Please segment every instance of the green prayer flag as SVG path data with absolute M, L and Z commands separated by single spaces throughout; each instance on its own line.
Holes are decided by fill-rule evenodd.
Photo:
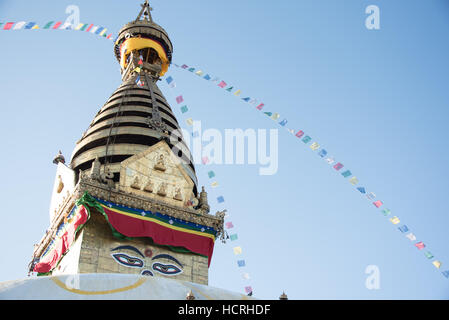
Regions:
M 311 141 L 313 139 L 309 136 L 306 136 L 301 140 L 305 143 L 307 143 Z
M 85 31 L 86 27 L 87 29 L 88 24 L 84 24 L 81 28 L 80 31 Z
M 231 92 L 233 90 L 233 86 L 232 86 L 228 88 L 227 87 L 226 91 Z
M 230 235 L 231 242 L 232 241 L 234 241 L 238 239 L 238 235 L 237 234 L 234 234 Z
M 43 28 L 44 29 L 49 29 L 54 22 L 55 21 L 51 21 L 47 23 Z
M 341 173 L 344 178 L 345 176 L 345 178 L 350 176 L 353 174 L 348 170 L 345 171 Z

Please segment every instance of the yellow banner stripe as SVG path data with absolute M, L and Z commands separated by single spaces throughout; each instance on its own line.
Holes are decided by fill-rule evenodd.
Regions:
M 152 218 L 141 216 L 123 211 L 120 210 L 115 208 L 113 209 L 108 207 L 108 206 L 101 204 L 102 207 L 106 209 L 122 215 L 125 215 L 134 218 L 147 221 L 153 222 L 165 227 L 175 230 L 179 231 L 198 235 L 211 238 L 213 240 L 215 240 L 215 236 L 204 232 L 187 229 L 171 225 L 171 224 L 159 221 L 159 220 Z

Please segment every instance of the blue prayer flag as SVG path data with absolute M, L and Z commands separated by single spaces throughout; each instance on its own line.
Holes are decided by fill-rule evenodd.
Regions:
M 37 23 L 33 22 L 29 22 L 25 27 L 25 29 L 30 29 Z
M 224 201 L 224 200 L 223 196 L 221 196 L 217 197 L 218 204 L 219 203 L 223 203 Z
M 357 187 L 357 190 L 363 194 L 367 193 L 366 192 L 366 191 L 364 187 Z
M 323 149 L 317 154 L 321 157 L 325 157 L 327 155 L 327 151 Z
M 239 267 L 244 267 L 245 265 L 245 260 L 238 260 L 237 263 Z
M 104 27 L 100 27 L 95 33 L 96 34 L 100 34 L 100 32 L 104 30 Z
M 206 80 L 211 80 L 211 78 L 207 73 L 203 78 Z
M 447 271 L 443 271 L 442 274 L 447 278 L 449 278 L 449 270 L 445 270 Z
M 282 126 L 285 126 L 286 125 L 288 121 L 285 119 L 280 122 L 278 123 Z
M 168 84 L 170 84 L 173 80 L 174 79 L 170 76 L 166 78 L 167 85 Z
M 398 229 L 403 233 L 405 233 L 409 231 L 408 227 L 405 225 L 398 227 Z
M 242 100 L 246 101 L 244 102 L 249 102 L 250 101 L 250 97 L 245 97 L 247 98 L 242 98 Z

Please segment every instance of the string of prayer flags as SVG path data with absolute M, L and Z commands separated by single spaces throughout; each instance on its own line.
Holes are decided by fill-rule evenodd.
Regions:
M 348 181 L 362 194 L 366 196 L 377 209 L 383 207 L 384 203 L 380 200 L 375 201 L 376 197 L 374 192 L 367 193 L 366 187 L 357 187 L 359 180 L 354 176 L 350 170 L 345 170 L 340 174 L 345 178 L 349 178 Z M 316 151 L 318 155 L 322 158 L 337 171 L 341 170 L 345 166 L 340 162 L 335 163 L 334 157 L 328 156 L 328 152 L 324 149 L 320 149 L 320 145 L 318 142 L 314 142 L 309 146 L 312 151 Z M 304 144 L 308 144 L 312 139 L 309 135 L 305 135 L 304 130 L 299 130 L 295 135 L 294 130 L 286 128 L 289 132 L 301 140 Z M 263 112 L 263 114 L 269 117 L 273 120 L 277 120 L 280 116 L 278 112 Z M 245 97 L 240 99 L 248 103 L 256 105 L 256 99 L 248 97 Z M 400 223 L 400 219 L 396 216 L 388 219 L 392 224 L 396 225 Z M 404 226 L 398 228 L 403 234 L 409 231 L 408 226 L 402 225 Z M 390 216 L 390 209 L 380 209 L 384 216 Z M 413 233 L 409 233 L 405 236 L 412 241 L 417 240 Z M 284 128 L 288 121 L 285 119 L 277 123 L 281 126 Z M 255 108 L 262 112 L 263 105 L 262 103 Z M 233 95 L 238 96 L 241 94 L 241 90 L 237 90 Z M 219 85 L 222 89 L 226 84 L 223 80 Z M 231 91 L 234 87 L 231 87 L 225 90 Z
M 112 34 L 107 35 L 107 28 L 96 26 L 94 28 L 92 23 L 89 27 L 89 24 L 79 23 L 76 26 L 69 22 L 63 23 L 59 21 L 55 23 L 54 21 L 50 21 L 43 25 L 43 29 L 47 30 L 51 28 L 53 30 L 65 30 L 84 31 L 96 34 L 107 39 L 112 40 Z M 39 25 L 35 22 L 29 22 L 21 21 L 16 23 L 12 22 L 7 22 L 1 30 L 19 30 L 23 29 L 28 30 L 35 30 L 40 29 Z M 3 24 L 5 23 L 0 23 L 0 28 Z
M 233 247 L 234 255 L 241 255 L 243 251 L 240 245 Z M 171 87 L 175 83 L 173 78 L 170 76 L 166 78 L 167 84 Z M 232 229 L 234 226 L 231 221 L 226 221 L 224 224 L 226 229 Z M 235 233 L 228 236 L 232 242 L 238 240 L 238 235 Z M 211 170 L 207 172 L 209 179 L 213 179 L 216 175 L 214 171 Z M 246 265 L 245 260 L 238 260 L 238 266 L 243 267 Z M 209 163 L 209 160 L 207 156 L 202 157 L 202 163 L 205 164 Z M 217 199 L 217 203 L 224 203 L 224 197 L 220 195 Z M 181 107 L 181 112 L 184 113 L 188 112 L 188 109 L 186 105 Z M 218 186 L 218 181 L 214 181 L 210 184 L 214 188 Z M 192 125 L 193 121 L 191 117 L 185 121 L 190 125 Z M 182 101 L 185 99 L 180 100 L 182 96 L 178 96 L 176 99 L 178 104 Z M 244 289 L 252 293 L 252 289 L 249 285 Z M 192 132 L 192 136 L 195 137 L 199 135 L 198 131 L 194 131 L 196 132 Z M 245 272 L 244 277 L 247 281 L 249 278 L 249 274 Z M 209 80 L 211 76 L 207 75 L 203 79 Z M 188 66 L 184 65 L 186 68 Z M 224 216 L 227 217 L 227 215 Z

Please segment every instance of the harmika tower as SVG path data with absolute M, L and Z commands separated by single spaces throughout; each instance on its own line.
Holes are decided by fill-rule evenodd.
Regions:
M 212 256 L 215 238 L 224 237 L 223 224 L 223 211 L 210 216 L 206 191 L 199 191 L 192 157 L 179 130 L 179 125 L 170 107 L 156 83 L 167 71 L 171 63 L 173 46 L 165 30 L 153 22 L 150 7 L 146 0 L 136 20 L 125 25 L 120 31 L 115 44 L 115 55 L 120 65 L 123 82 L 97 114 L 74 148 L 70 164 L 66 166 L 63 155 L 59 154 L 54 161 L 58 166 L 50 210 L 50 227 L 47 233 L 35 247 L 30 270 L 43 274 L 110 273 L 126 273 L 167 277 L 203 284 L 208 284 L 208 269 Z

